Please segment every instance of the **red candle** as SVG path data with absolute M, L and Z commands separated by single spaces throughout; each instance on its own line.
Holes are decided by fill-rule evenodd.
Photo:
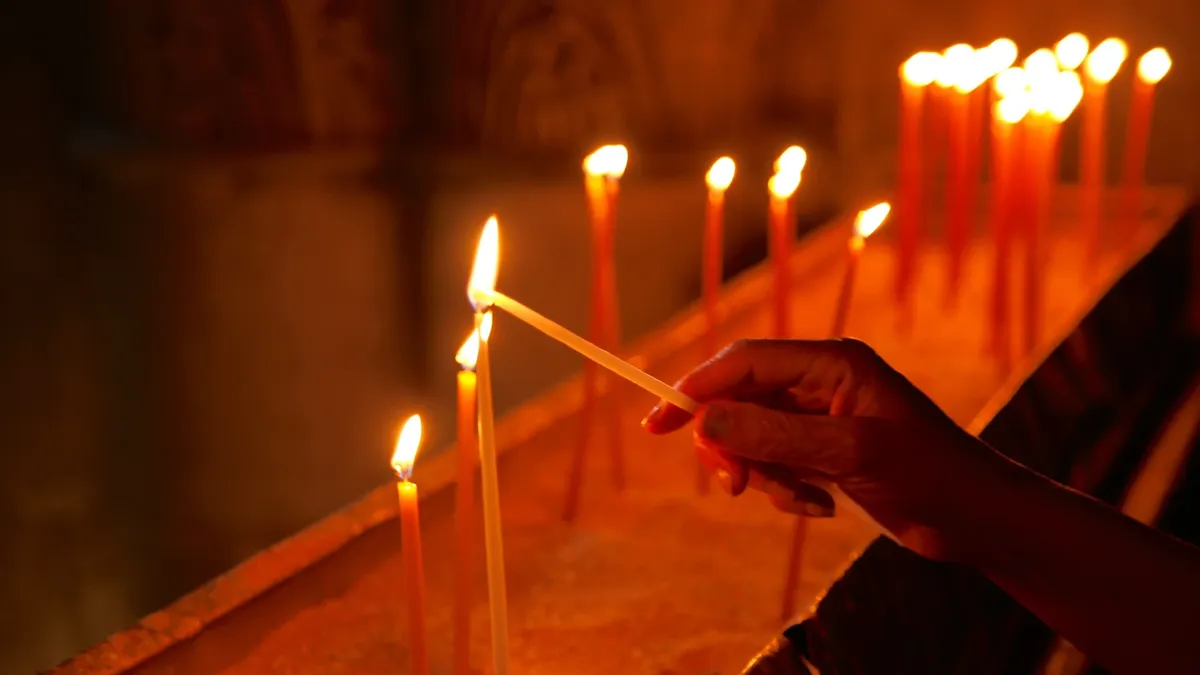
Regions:
M 912 314 L 912 289 L 916 275 L 916 259 L 921 229 L 925 219 L 923 211 L 923 181 L 924 169 L 922 147 L 922 118 L 926 92 L 938 73 L 942 56 L 932 52 L 921 52 L 909 58 L 900 69 L 901 97 L 899 149 L 898 212 L 900 232 L 896 285 L 896 300 L 901 327 L 910 325 Z
M 991 129 L 992 178 L 989 211 L 990 228 L 994 242 L 994 273 L 991 297 L 991 325 L 989 350 L 996 357 L 1002 372 L 1007 372 L 1011 365 L 1009 313 L 1009 278 L 1011 242 L 1015 225 L 1014 212 L 1015 153 L 1018 149 L 1016 132 L 1021 121 L 1028 111 L 1028 104 L 1024 97 L 1011 97 L 998 102 L 993 109 Z
M 461 368 L 457 378 L 457 418 L 456 451 L 458 455 L 455 518 L 456 552 L 455 559 L 455 601 L 453 611 L 453 672 L 457 675 L 470 675 L 470 619 L 473 597 L 474 548 L 479 532 L 474 498 L 475 490 L 475 470 L 477 466 L 476 410 L 477 388 L 475 368 L 479 350 L 479 333 L 473 330 L 456 355 L 456 360 Z M 485 341 L 490 333 L 492 316 L 490 312 L 485 315 L 481 328 Z
M 1154 95 L 1157 83 L 1164 77 L 1171 67 L 1171 59 L 1164 48 L 1155 48 L 1145 53 L 1139 60 L 1135 79 L 1123 159 L 1122 182 L 1122 208 L 1123 238 L 1129 240 L 1140 217 L 1141 197 L 1151 124 Z
M 782 154 L 776 164 L 776 173 L 769 181 L 768 186 L 770 194 L 768 244 L 773 273 L 772 335 L 779 338 L 789 337 L 789 313 L 788 309 L 791 283 L 790 258 L 794 229 L 790 207 L 791 198 L 800 182 L 802 169 L 806 161 L 806 154 L 798 146 L 792 146 Z
M 410 661 L 410 672 L 416 675 L 427 675 L 429 671 L 427 629 L 425 621 L 425 589 L 417 486 L 410 481 L 413 465 L 423 431 L 419 415 L 413 415 L 405 423 L 400 433 L 392 459 L 392 464 L 398 479 L 397 487 L 402 536 L 402 550 L 408 618 Z
M 846 266 L 844 271 L 842 283 L 835 308 L 834 318 L 831 330 L 831 337 L 842 337 L 845 333 L 853 291 L 857 267 L 867 238 L 877 230 L 891 210 L 891 205 L 885 202 L 860 212 L 856 219 L 853 233 L 849 240 Z
M 1126 49 L 1123 42 L 1115 38 L 1109 38 L 1098 45 L 1088 56 L 1084 64 L 1084 90 L 1082 136 L 1080 149 L 1081 205 L 1081 222 L 1084 232 L 1087 260 L 1084 266 L 1085 274 L 1091 275 L 1098 260 L 1103 237 L 1105 168 L 1106 164 L 1105 134 L 1107 86 L 1119 69 L 1126 56 Z
M 976 53 L 969 45 L 956 44 L 945 51 L 943 69 L 949 72 L 953 85 L 947 92 L 947 104 L 949 141 L 948 148 L 948 184 L 946 218 L 947 269 L 946 300 L 947 306 L 952 306 L 956 301 L 961 278 L 968 234 L 968 192 L 969 170 L 968 166 L 969 142 L 970 91 L 974 88 Z
M 706 336 L 706 351 L 709 356 L 715 355 L 722 343 L 720 327 L 721 320 L 719 299 L 722 280 L 724 195 L 732 181 L 736 166 L 730 157 L 721 157 L 713 163 L 706 176 L 708 190 L 703 240 L 702 289 L 702 300 L 707 327 Z M 697 489 L 702 495 L 709 491 L 709 471 L 697 461 Z

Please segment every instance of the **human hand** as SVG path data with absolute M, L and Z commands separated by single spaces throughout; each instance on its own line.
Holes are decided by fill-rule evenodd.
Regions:
M 1002 475 L 1006 460 L 957 426 L 932 401 L 860 341 L 740 340 L 680 380 L 675 387 L 702 404 L 694 430 L 696 449 L 700 459 L 734 497 L 742 493 L 756 473 L 802 493 L 814 480 L 836 483 L 847 496 L 911 550 L 936 559 L 957 559 L 960 555 L 945 535 L 980 497 L 982 487 Z M 693 416 L 680 409 L 661 401 L 642 422 L 649 433 L 662 434 L 681 429 Z M 778 507 L 787 507 L 775 493 L 771 499 Z

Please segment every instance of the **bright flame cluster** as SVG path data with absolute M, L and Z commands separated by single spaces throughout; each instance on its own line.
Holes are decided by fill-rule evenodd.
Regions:
M 478 331 L 473 330 L 464 342 L 456 354 L 455 359 L 463 370 L 474 370 L 478 357 L 480 346 L 481 334 L 482 341 L 486 342 L 490 336 L 493 319 L 491 311 L 485 313 Z
M 794 193 L 801 181 L 802 172 L 807 162 L 807 152 L 798 146 L 789 146 L 776 161 L 774 166 L 776 173 L 769 179 L 768 186 L 772 195 L 779 199 L 787 199 Z

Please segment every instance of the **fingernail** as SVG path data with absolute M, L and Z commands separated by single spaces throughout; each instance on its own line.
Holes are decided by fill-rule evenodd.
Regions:
M 728 410 L 721 406 L 711 406 L 705 411 L 702 426 L 702 432 L 708 438 L 715 441 L 721 441 L 726 439 L 730 434 L 732 426 L 732 418 Z
M 654 423 L 662 413 L 662 409 L 661 405 L 655 405 L 645 417 L 641 421 L 641 426 L 646 427 Z
M 733 478 L 731 472 L 723 468 L 715 470 L 715 476 L 717 481 L 724 491 L 731 496 L 738 496 L 734 493 Z
M 834 516 L 834 510 L 827 506 L 806 501 L 805 500 L 802 513 L 806 516 L 818 518 L 828 518 Z

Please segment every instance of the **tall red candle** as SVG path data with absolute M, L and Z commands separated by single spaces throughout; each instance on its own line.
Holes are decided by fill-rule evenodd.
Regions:
M 722 280 L 723 244 L 723 222 L 725 193 L 733 179 L 736 167 L 734 161 L 728 157 L 722 157 L 715 161 L 705 176 L 708 190 L 703 241 L 702 287 L 702 302 L 707 325 L 705 341 L 707 356 L 715 355 L 721 344 L 720 292 Z M 709 491 L 709 471 L 697 462 L 697 489 L 702 495 Z
M 898 216 L 899 222 L 899 252 L 895 287 L 898 313 L 902 326 L 910 323 L 912 314 L 912 291 L 916 274 L 916 261 L 921 229 L 925 219 L 923 208 L 923 189 L 924 165 L 922 142 L 923 111 L 927 91 L 937 74 L 941 63 L 941 55 L 931 52 L 921 52 L 909 58 L 900 68 L 901 100 L 899 135 Z
M 776 164 L 776 173 L 768 182 L 770 196 L 768 245 L 772 268 L 773 282 L 771 332 L 774 337 L 784 338 L 789 336 L 789 305 L 791 278 L 790 259 L 792 244 L 795 234 L 790 205 L 791 199 L 801 180 L 801 173 L 806 160 L 805 152 L 796 146 L 792 146 L 782 154 Z
M 1107 95 L 1108 84 L 1118 71 L 1126 55 L 1125 43 L 1115 38 L 1109 38 L 1098 45 L 1087 57 L 1084 63 L 1084 89 L 1082 133 L 1080 149 L 1081 205 L 1080 213 L 1087 258 L 1084 267 L 1085 274 L 1093 274 L 1102 245 L 1104 225 L 1104 188 L 1106 181 L 1106 162 L 1105 135 Z
M 954 85 L 947 91 L 948 137 L 948 183 L 946 218 L 947 276 L 945 300 L 948 306 L 952 306 L 956 301 L 962 274 L 968 233 L 968 186 L 969 176 L 970 92 L 975 74 L 976 53 L 969 45 L 957 44 L 948 49 L 944 56 L 943 69 L 949 72 Z
M 410 481 L 413 465 L 422 434 L 421 418 L 415 414 L 406 421 L 399 435 L 392 460 L 392 464 L 398 479 L 397 490 L 402 538 L 401 549 L 404 573 L 409 636 L 410 672 L 416 675 L 429 675 L 429 655 L 425 607 L 425 585 L 417 486 Z
M 994 106 L 991 118 L 991 154 L 992 162 L 991 191 L 989 202 L 989 228 L 993 237 L 994 264 L 993 285 L 991 295 L 991 318 L 989 350 L 996 358 L 1002 372 L 1007 372 L 1011 365 L 1011 334 L 1009 320 L 1009 287 L 1010 255 L 1014 226 L 1014 190 L 1018 126 L 1028 111 L 1028 104 L 1024 97 L 1012 97 L 1000 101 Z
M 1141 199 L 1153 108 L 1154 94 L 1157 84 L 1171 68 L 1171 59 L 1164 48 L 1155 48 L 1145 53 L 1139 60 L 1134 85 L 1123 158 L 1122 179 L 1122 216 L 1123 240 L 1129 240 L 1140 217 Z

